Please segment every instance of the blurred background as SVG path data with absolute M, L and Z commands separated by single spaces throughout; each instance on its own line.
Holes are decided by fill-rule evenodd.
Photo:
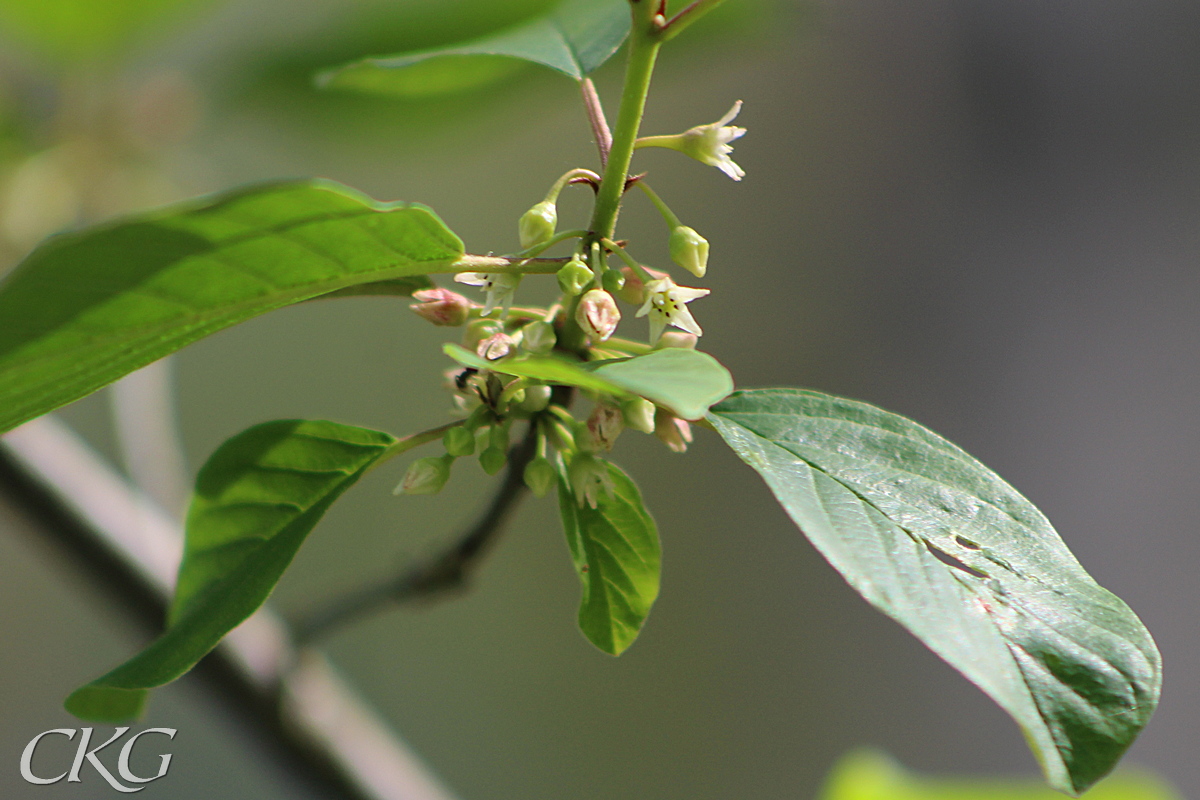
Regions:
M 681 218 L 712 242 L 708 297 L 691 306 L 706 332 L 702 346 L 727 364 L 740 386 L 796 385 L 852 396 L 918 419 L 993 467 L 1044 510 L 1093 577 L 1126 600 L 1152 630 L 1164 655 L 1166 682 L 1160 711 L 1127 757 L 1187 790 L 1200 784 L 1200 641 L 1197 636 L 1200 493 L 1200 112 L 1200 5 L 1184 0 L 823 0 L 733 0 L 662 54 L 643 131 L 668 134 L 717 119 L 738 98 L 745 102 L 735 157 L 748 174 L 740 184 L 669 151 L 640 152 L 635 161 Z M 1037 769 L 1015 725 L 975 688 L 854 594 L 804 540 L 760 483 L 714 436 L 702 431 L 686 457 L 629 432 L 613 455 L 640 483 L 664 541 L 663 592 L 638 642 L 617 661 L 594 650 L 574 628 L 578 588 L 551 501 L 528 501 L 469 593 L 456 600 L 383 614 L 329 638 L 328 655 L 462 800 L 516 798 L 813 798 L 836 759 L 857 745 L 875 745 L 925 773 L 1034 776 Z M 392 98 L 314 91 L 312 73 L 353 58 L 451 42 L 516 22 L 549 4 L 535 0 L 108 0 L 0 0 L 0 262 L 10 266 L 44 235 L 116 213 L 259 179 L 319 174 L 380 197 L 430 204 L 475 253 L 516 249 L 516 220 L 566 168 L 595 165 L 589 130 L 573 82 L 537 67 L 509 69 L 487 85 L 433 97 L 418 80 Z M 443 336 L 392 298 L 361 298 L 283 309 L 186 348 L 171 363 L 188 473 L 223 440 L 255 422 L 284 417 L 321 417 L 405 434 L 445 421 Z M 0 789 L 5 798 L 103 796 L 104 787 L 29 787 L 15 771 L 21 749 L 38 731 L 78 725 L 59 706 L 67 692 L 133 653 L 143 635 L 10 508 L 0 507 Z M 473 517 L 492 481 L 465 461 L 441 497 L 391 497 L 406 463 L 392 463 L 362 481 L 316 529 L 272 599 L 276 609 L 292 617 L 428 552 Z M 146 788 L 143 798 L 302 798 L 310 796 L 189 679 L 155 694 L 147 724 L 179 728 L 170 776 Z M 66 409 L 61 416 L 124 469 L 108 390 Z M 661 220 L 640 194 L 630 199 L 619 229 L 653 265 L 668 263 Z M 565 228 L 585 221 L 587 197 L 567 191 L 559 210 Z M 614 116 L 621 58 L 594 76 Z

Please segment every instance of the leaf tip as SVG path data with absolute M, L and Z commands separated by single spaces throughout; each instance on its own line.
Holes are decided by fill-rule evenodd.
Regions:
M 105 723 L 118 723 L 138 719 L 143 715 L 149 695 L 148 689 L 127 689 L 91 684 L 87 684 L 70 694 L 64 702 L 64 709 L 81 720 Z

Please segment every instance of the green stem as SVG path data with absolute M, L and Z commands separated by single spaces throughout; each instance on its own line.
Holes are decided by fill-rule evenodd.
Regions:
M 677 35 L 692 23 L 696 21 L 706 13 L 721 4 L 725 0 L 696 0 L 681 10 L 665 23 L 662 30 L 663 41 L 667 41 Z
M 645 270 L 643 266 L 630 256 L 625 249 L 615 242 L 607 238 L 605 238 L 600 241 L 602 245 L 616 253 L 627 265 L 631 267 L 641 280 L 646 284 L 654 278 Z
M 383 463 L 411 449 L 424 444 L 441 439 L 445 431 L 463 424 L 464 420 L 458 420 L 418 433 L 400 439 L 388 448 L 382 456 L 366 470 L 371 471 Z
M 637 185 L 644 191 L 663 217 L 669 227 L 673 230 L 682 225 L 679 219 L 654 190 L 643 180 L 637 182 Z
M 528 248 L 509 257 L 515 259 L 531 258 L 543 252 L 558 243 L 573 238 L 581 238 L 588 235 L 588 231 L 581 229 L 576 229 L 558 233 L 546 241 Z
M 465 272 L 531 274 L 554 274 L 571 259 L 567 258 L 538 258 L 498 256 L 484 256 L 467 254 L 456 261 L 443 267 L 428 269 L 427 274 L 441 274 Z
M 612 144 L 597 195 L 590 226 L 592 236 L 597 240 L 613 237 L 634 148 L 661 40 L 662 19 L 655 10 L 660 6 L 657 0 L 630 0 L 632 21 L 624 85 L 616 123 L 612 133 Z M 560 342 L 563 349 L 579 353 L 586 345 L 586 337 L 574 317 L 580 298 L 576 297 L 569 304 Z M 602 272 L 601 265 L 592 265 L 598 276 Z

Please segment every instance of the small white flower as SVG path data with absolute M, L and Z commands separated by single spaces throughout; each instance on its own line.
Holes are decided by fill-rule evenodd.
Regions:
M 589 453 L 578 453 L 572 460 L 568 469 L 568 476 L 573 495 L 581 508 L 585 503 L 595 510 L 603 494 L 613 497 L 614 484 L 606 462 Z
M 456 282 L 468 285 L 483 287 L 486 292 L 486 301 L 480 315 L 487 316 L 496 308 L 500 307 L 505 313 L 512 303 L 514 293 L 522 278 L 521 274 L 497 273 L 483 273 L 465 272 L 453 276 Z
M 636 143 L 636 147 L 659 146 L 678 150 L 708 165 L 716 167 L 734 180 L 740 180 L 745 174 L 744 170 L 729 157 L 733 149 L 729 143 L 746 134 L 746 128 L 728 125 L 740 112 L 742 101 L 738 100 L 728 113 L 715 123 L 696 126 L 679 135 L 642 137 Z
M 745 171 L 730 158 L 733 148 L 729 143 L 747 133 L 745 128 L 726 125 L 740 113 L 742 101 L 738 100 L 732 107 L 728 113 L 715 123 L 693 127 L 683 134 L 686 144 L 688 154 L 704 163 L 718 168 L 736 182 L 745 176 Z
M 646 283 L 646 296 L 643 305 L 635 315 L 639 317 L 649 315 L 650 329 L 650 342 L 657 342 L 666 326 L 671 325 L 698 336 L 702 335 L 702 331 L 685 304 L 709 294 L 711 290 L 677 286 L 669 276 Z

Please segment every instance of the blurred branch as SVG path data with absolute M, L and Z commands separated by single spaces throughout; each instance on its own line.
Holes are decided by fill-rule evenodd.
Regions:
M 488 547 L 499 535 L 524 493 L 524 470 L 537 453 L 538 427 L 535 416 L 530 422 L 523 440 L 510 450 L 504 478 L 488 506 L 478 520 L 452 545 L 433 557 L 408 569 L 401 575 L 355 591 L 336 599 L 293 625 L 297 642 L 308 643 L 351 621 L 374 613 L 394 604 L 440 595 L 463 588 L 477 567 Z
M 323 796 L 355 800 L 452 800 L 452 796 L 315 651 L 294 649 L 282 621 L 264 607 L 234 631 L 195 669 L 198 676 L 209 684 L 234 718 L 243 723 L 281 762 Z M 183 546 L 180 523 L 132 488 L 66 427 L 52 417 L 42 417 L 8 433 L 0 444 L 0 494 L 31 519 L 93 580 L 151 632 L 160 632 Z
M 115 432 L 121 459 L 133 484 L 159 506 L 173 514 L 182 512 L 188 499 L 190 489 L 174 403 L 173 359 L 168 356 L 124 377 L 110 387 L 109 397 Z

